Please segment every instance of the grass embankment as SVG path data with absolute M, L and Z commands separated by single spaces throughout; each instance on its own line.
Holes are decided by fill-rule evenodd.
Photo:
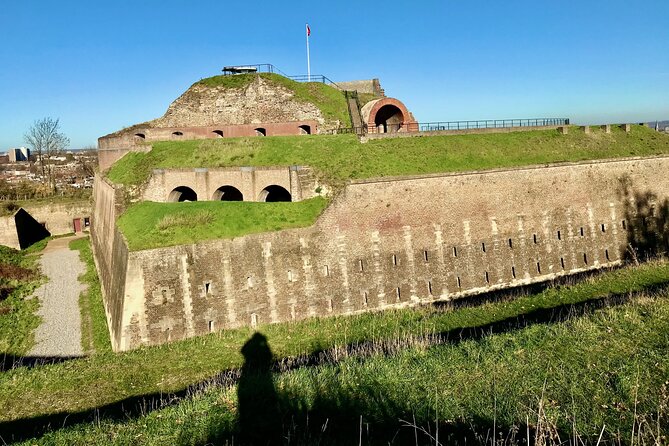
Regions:
M 149 153 L 129 153 L 114 164 L 108 174 L 109 178 L 116 183 L 131 185 L 141 184 L 148 179 L 153 168 L 158 168 L 307 165 L 313 167 L 325 182 L 338 186 L 347 180 L 389 176 L 492 169 L 569 161 L 578 161 L 633 156 L 645 156 L 669 153 L 669 136 L 635 124 L 629 134 L 614 126 L 610 135 L 595 129 L 589 135 L 575 127 L 566 136 L 552 130 L 510 133 L 424 137 L 373 140 L 361 145 L 355 135 L 329 135 L 241 138 L 156 142 Z
M 81 195 L 76 197 L 68 196 L 55 196 L 43 198 L 37 198 L 25 200 L 5 201 L 0 203 L 0 217 L 12 216 L 19 208 L 24 207 L 29 209 L 32 207 L 38 207 L 52 205 L 70 205 L 81 206 L 90 205 L 90 198 L 92 194 L 92 189 L 85 189 L 81 191 Z
M 323 197 L 315 198 L 293 203 L 289 202 L 267 203 L 245 202 L 218 202 L 212 201 L 173 203 L 142 202 L 130 206 L 118 220 L 118 225 L 128 241 L 130 250 L 138 250 L 192 243 L 203 240 L 229 238 L 248 234 L 308 226 L 313 223 L 326 206 L 327 202 Z
M 69 249 L 79 251 L 80 260 L 86 264 L 86 271 L 83 275 L 79 277 L 79 281 L 87 286 L 87 289 L 81 294 L 79 302 L 82 323 L 81 332 L 81 336 L 82 348 L 87 355 L 99 353 L 104 353 L 111 352 L 111 344 L 100 284 L 94 262 L 89 238 L 81 238 L 70 242 Z
M 640 296 L 623 305 L 573 315 L 564 322 L 519 326 L 509 332 L 431 346 L 407 343 L 405 348 L 390 355 L 377 353 L 366 359 L 342 356 L 333 364 L 302 368 L 278 374 L 244 371 L 237 386 L 210 386 L 167 408 L 118 421 L 104 419 L 56 431 L 40 439 L 43 444 L 246 444 L 249 440 L 257 444 L 397 444 L 598 444 L 664 444 L 669 433 L 669 361 L 669 297 L 666 290 L 659 296 Z M 278 338 L 269 337 L 269 347 L 273 347 Z
M 320 109 L 326 121 L 339 121 L 341 127 L 350 127 L 351 123 L 346 101 L 343 92 L 327 84 L 318 82 L 298 82 L 277 74 L 269 73 L 260 73 L 256 74 L 243 74 L 231 76 L 220 75 L 200 80 L 195 85 L 202 85 L 212 88 L 240 89 L 245 88 L 259 76 L 271 83 L 281 86 L 294 93 L 293 99 L 301 102 L 313 104 Z
M 34 344 L 34 331 L 40 323 L 40 319 L 36 312 L 39 307 L 38 299 L 26 299 L 42 281 L 36 266 L 37 257 L 32 255 L 42 250 L 46 246 L 48 238 L 35 244 L 26 250 L 20 251 L 0 245 L 0 355 L 22 356 L 26 354 Z
M 66 415 L 70 423 L 78 417 L 105 416 L 105 409 L 97 413 L 95 409 L 125 401 L 125 409 L 133 405 L 129 398 L 178 391 L 189 385 L 213 376 L 222 371 L 241 366 L 244 360 L 239 350 L 253 333 L 250 329 L 237 329 L 152 348 L 145 348 L 121 354 L 100 354 L 87 358 L 33 368 L 20 368 L 0 374 L 0 421 L 24 419 L 26 424 L 0 424 L 0 431 L 29 428 L 34 424 L 31 418 L 55 414 L 64 415 L 41 419 L 53 425 L 63 425 L 61 417 Z M 522 296 L 513 300 L 448 311 L 433 307 L 336 318 L 307 320 L 298 323 L 260 326 L 260 330 L 268 338 L 275 357 L 279 359 L 318 352 L 328 348 L 372 340 L 391 343 L 415 336 L 448 332 L 456 333 L 471 328 L 494 331 L 491 324 L 532 318 L 546 310 L 602 299 L 612 295 L 622 295 L 669 284 L 669 263 L 662 262 L 608 272 L 575 285 L 548 289 L 536 294 Z M 587 338 L 571 347 L 575 351 L 593 348 L 593 355 L 598 349 L 588 345 L 597 340 L 596 336 Z M 582 371 L 582 379 L 602 379 L 587 368 Z M 650 349 L 655 348 L 640 337 L 631 344 Z M 587 366 L 576 353 L 573 371 L 578 370 L 576 364 Z M 561 358 L 567 362 L 573 356 L 570 352 Z M 523 352 L 519 350 L 517 358 L 524 362 Z M 631 343 L 622 335 L 620 343 Z M 404 376 L 404 371 L 397 371 L 396 377 Z M 314 397 L 307 392 L 299 398 Z M 479 372 L 471 376 L 484 378 Z M 589 392 L 587 388 L 573 391 Z M 533 347 L 530 341 L 525 348 Z

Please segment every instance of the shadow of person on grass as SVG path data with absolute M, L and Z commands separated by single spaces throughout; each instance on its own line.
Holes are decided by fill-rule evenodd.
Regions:
M 279 413 L 277 392 L 274 386 L 271 369 L 273 362 L 273 356 L 266 337 L 260 333 L 256 333 L 245 344 L 241 350 L 245 360 L 238 384 L 238 423 L 242 444 L 249 445 L 266 445 L 279 444 L 281 440 L 281 422 Z

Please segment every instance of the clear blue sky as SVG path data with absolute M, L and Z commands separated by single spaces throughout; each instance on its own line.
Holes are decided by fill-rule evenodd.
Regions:
M 541 1 L 517 0 L 466 2 L 461 0 L 364 2 L 340 1 L 329 2 L 121 0 L 99 2 L 87 1 L 3 0 L 0 10 L 0 152 L 23 143 L 23 134 L 35 119 L 48 116 L 61 118 L 62 130 L 70 137 L 72 149 L 95 144 L 97 137 L 135 123 L 159 117 L 176 97 L 198 79 L 218 74 L 225 64 L 272 63 L 290 75 L 306 73 L 305 22 L 311 24 L 312 73 L 324 74 L 336 81 L 379 77 L 388 95 L 404 100 L 419 121 L 539 117 L 570 117 L 575 123 L 638 122 L 669 118 L 669 1 Z

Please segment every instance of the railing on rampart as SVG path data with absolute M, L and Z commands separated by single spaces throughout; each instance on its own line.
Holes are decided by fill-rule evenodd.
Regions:
M 238 65 L 226 67 L 222 70 L 224 75 L 232 75 L 239 74 L 243 72 L 260 73 L 273 73 L 281 75 L 297 82 L 314 82 L 327 84 L 339 88 L 335 82 L 323 75 L 288 75 L 286 74 L 275 66 L 271 64 L 244 64 L 242 65 Z M 243 69 L 240 71 L 232 70 L 229 68 L 236 68 Z M 249 68 L 254 69 L 254 71 L 243 71 Z
M 409 125 L 405 123 L 395 124 L 387 124 L 377 129 L 374 129 L 374 133 L 380 134 L 401 132 L 406 133 L 467 130 L 478 129 L 496 129 L 522 127 L 535 127 L 560 126 L 569 125 L 570 121 L 569 118 L 532 118 L 529 119 L 476 120 L 458 121 L 444 121 L 421 123 L 413 123 Z M 330 134 L 369 133 L 369 129 L 366 124 L 362 127 L 340 128 L 325 132 Z

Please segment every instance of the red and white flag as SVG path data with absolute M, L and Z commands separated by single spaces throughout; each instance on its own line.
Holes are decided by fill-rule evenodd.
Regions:
M 306 34 L 308 38 L 311 34 L 311 31 L 309 26 L 310 25 L 306 24 Z

